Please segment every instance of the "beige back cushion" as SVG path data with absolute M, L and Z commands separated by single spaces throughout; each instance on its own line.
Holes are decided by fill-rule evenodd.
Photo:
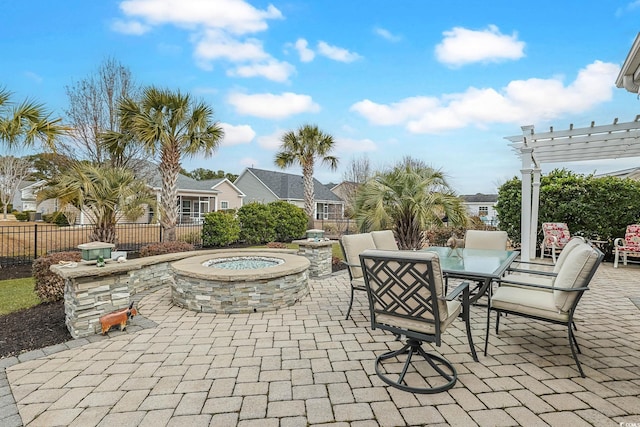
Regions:
M 392 230 L 382 230 L 380 231 L 372 231 L 371 235 L 374 241 L 376 249 L 391 250 L 398 250 L 397 242 L 396 242 L 394 234 Z
M 472 249 L 506 250 L 507 246 L 508 234 L 504 231 L 494 231 L 472 230 L 467 230 L 465 237 L 465 248 Z
M 563 288 L 576 288 L 589 286 L 587 280 L 593 268 L 597 267 L 598 253 L 586 243 L 581 243 L 568 254 L 554 282 L 554 302 L 556 306 L 560 311 L 565 312 L 569 310 L 579 293 L 575 292 L 567 292 L 560 290 Z
M 376 247 L 373 239 L 370 233 L 360 233 L 362 234 L 344 235 L 341 239 L 344 250 L 347 263 L 354 265 L 360 265 L 359 254 L 368 249 L 375 249 Z M 359 267 L 349 267 L 351 272 L 352 278 L 359 278 L 363 277 L 362 269 Z
M 392 260 L 397 259 L 406 260 L 424 263 L 430 261 L 432 265 L 437 302 L 440 319 L 444 320 L 448 318 L 448 308 L 445 298 L 440 298 L 443 294 L 443 279 L 438 256 L 435 252 L 423 251 L 399 251 L 377 250 L 367 250 L 363 255 L 381 257 L 391 260 L 390 266 L 390 271 L 397 271 L 397 264 L 394 264 Z M 400 275 L 399 280 L 409 285 L 415 283 L 415 272 L 423 278 L 427 273 L 427 268 L 425 264 L 418 264 L 414 270 L 410 269 L 404 269 L 398 272 Z M 418 291 L 417 295 L 412 298 L 407 297 L 404 301 L 411 309 L 419 306 L 422 301 L 426 300 L 431 296 L 428 287 L 423 287 Z M 379 269 L 376 273 L 381 282 L 385 283 L 387 279 L 387 271 L 384 269 Z M 434 318 L 432 314 L 425 312 L 421 317 L 428 320 L 433 320 Z M 405 294 L 400 289 L 394 293 L 398 295 Z M 370 282 L 371 287 L 376 283 Z M 399 313 L 408 315 L 410 313 Z
M 553 272 L 557 274 L 560 270 L 570 252 L 577 247 L 582 243 L 584 243 L 584 239 L 580 237 L 573 237 L 565 246 L 560 253 L 555 264 Z

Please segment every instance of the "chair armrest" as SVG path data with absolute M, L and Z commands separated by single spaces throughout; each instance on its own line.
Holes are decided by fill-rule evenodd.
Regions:
M 344 264 L 349 267 L 361 267 L 361 265 L 360 264 L 356 264 L 350 263 L 344 260 L 341 260 L 341 263 Z
M 499 285 L 506 284 L 510 284 L 519 286 L 525 288 L 529 287 L 530 288 L 553 290 L 572 292 L 585 291 L 589 289 L 588 287 L 570 288 L 561 288 L 553 286 L 544 285 L 513 281 L 512 279 L 507 281 L 501 281 Z
M 467 282 L 462 282 L 453 290 L 448 294 L 446 296 L 444 299 L 448 301 L 451 301 L 457 298 L 465 289 L 469 287 L 469 283 Z
M 616 238 L 614 241 L 614 247 L 620 246 L 624 246 L 624 238 Z
M 528 274 L 546 276 L 552 277 L 556 277 L 557 273 L 543 271 L 537 270 L 532 270 L 516 268 L 511 268 L 507 271 L 520 272 Z
M 523 261 L 518 259 L 514 261 L 514 264 L 525 264 L 536 265 L 545 266 L 551 268 L 552 268 L 555 266 L 552 264 L 541 262 L 527 261 Z

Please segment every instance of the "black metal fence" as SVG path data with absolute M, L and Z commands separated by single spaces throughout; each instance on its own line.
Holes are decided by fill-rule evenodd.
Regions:
M 92 231 L 93 225 L 81 225 L 62 227 L 44 223 L 28 223 L 28 225 L 10 226 L 0 226 L 0 267 L 28 264 L 40 256 L 55 252 L 77 250 L 77 245 L 89 242 L 89 235 Z M 125 251 L 137 251 L 143 246 L 162 241 L 162 228 L 157 224 L 118 224 L 116 228 L 118 240 L 116 246 L 116 250 Z M 177 240 L 191 243 L 198 247 L 202 245 L 201 237 L 202 225 L 198 224 L 181 224 L 176 227 Z

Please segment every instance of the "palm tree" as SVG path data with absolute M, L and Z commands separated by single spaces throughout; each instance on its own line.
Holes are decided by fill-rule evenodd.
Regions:
M 322 163 L 330 165 L 331 170 L 337 169 L 338 159 L 334 156 L 328 154 L 333 148 L 335 142 L 332 136 L 324 133 L 315 125 L 305 124 L 296 131 L 290 131 L 285 133 L 282 137 L 281 151 L 276 154 L 275 161 L 276 165 L 282 168 L 285 168 L 294 164 L 298 164 L 302 167 L 304 188 L 304 209 L 309 219 L 310 226 L 312 227 L 314 219 L 314 191 L 313 178 L 315 161 L 319 159 Z
M 137 179 L 132 171 L 124 168 L 115 168 L 107 166 L 99 166 L 84 162 L 76 162 L 74 165 L 55 177 L 51 182 L 38 193 L 38 198 L 42 200 L 54 198 L 60 202 L 60 210 L 70 205 L 82 210 L 91 218 L 94 224 L 93 232 L 88 236 L 92 240 L 117 244 L 116 224 L 118 219 L 121 215 L 130 220 L 138 218 L 143 214 L 145 205 L 151 205 L 155 204 L 155 198 L 148 186 L 142 181 Z
M 159 211 L 164 240 L 169 241 L 176 241 L 176 226 L 178 217 L 177 192 L 177 180 L 181 167 L 181 160 L 184 155 L 191 156 L 202 153 L 205 157 L 211 156 L 224 136 L 224 132 L 218 123 L 213 121 L 213 109 L 202 102 L 193 100 L 189 95 L 153 87 L 144 89 L 142 98 L 138 103 L 130 98 L 124 98 L 120 105 L 119 110 L 123 132 L 142 144 L 150 154 L 160 153 L 160 163 L 159 168 L 162 181 L 161 197 Z
M 43 105 L 27 99 L 18 105 L 14 105 L 11 101 L 12 92 L 0 87 L 0 143 L 4 143 L 9 149 L 19 145 L 32 146 L 38 141 L 44 142 L 47 147 L 53 150 L 55 149 L 55 140 L 66 132 L 68 128 L 60 124 L 61 118 L 50 119 L 50 115 L 45 109 Z
M 400 249 L 418 249 L 424 246 L 424 231 L 431 225 L 441 225 L 443 217 L 447 216 L 449 223 L 455 226 L 465 224 L 467 215 L 461 199 L 456 196 L 447 183 L 443 173 L 411 158 L 407 158 L 388 171 L 378 173 L 363 185 L 356 200 L 356 219 L 361 231 L 393 229 Z

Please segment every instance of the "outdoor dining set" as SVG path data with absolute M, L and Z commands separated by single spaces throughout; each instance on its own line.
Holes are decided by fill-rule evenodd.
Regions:
M 351 297 L 346 319 L 350 317 L 355 291 L 365 291 L 367 295 L 371 328 L 384 330 L 396 335 L 397 339 L 404 342 L 399 348 L 377 356 L 374 369 L 382 381 L 401 390 L 416 393 L 435 393 L 451 389 L 457 381 L 457 371 L 453 364 L 440 355 L 427 352 L 422 343 L 432 343 L 440 347 L 446 328 L 459 317 L 465 322 L 469 350 L 474 361 L 478 361 L 470 325 L 470 307 L 475 306 L 486 307 L 486 323 L 484 351 L 486 357 L 491 345 L 490 336 L 492 313 L 496 313 L 495 319 L 495 335 L 499 333 L 499 322 L 510 316 L 520 316 L 565 327 L 571 352 L 579 374 L 586 377 L 578 357 L 580 350 L 574 331 L 576 327 L 574 317 L 577 306 L 604 257 L 603 251 L 580 237 L 570 238 L 551 246 L 554 263 L 526 262 L 520 259 L 518 251 L 508 249 L 507 232 L 470 230 L 465 234 L 464 247 L 428 247 L 421 250 L 399 250 L 391 230 L 342 236 L 341 243 L 351 283 Z

